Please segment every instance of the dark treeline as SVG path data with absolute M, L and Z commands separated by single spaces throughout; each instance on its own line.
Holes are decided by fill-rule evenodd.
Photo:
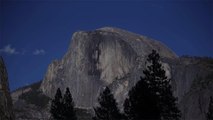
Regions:
M 107 87 L 101 92 L 99 98 L 98 96 L 98 101 L 99 105 L 94 108 L 94 113 L 93 120 L 180 120 L 181 116 L 181 113 L 177 106 L 177 98 L 173 97 L 172 89 L 170 83 L 171 79 L 166 78 L 165 72 L 161 63 L 159 54 L 154 50 L 148 55 L 147 62 L 147 67 L 143 72 L 145 76 L 140 78 L 136 85 L 131 88 L 125 101 L 123 105 L 123 110 L 122 114 L 119 108 L 118 109 L 117 103 L 113 95 L 108 87 Z M 58 89 L 54 99 L 52 100 L 51 109 L 50 111 L 53 119 L 60 120 L 77 120 L 76 114 L 74 110 L 74 103 L 72 97 L 68 88 L 67 87 L 64 97 L 62 97 L 61 91 Z M 207 120 L 212 120 L 213 116 L 213 100 L 211 96 L 209 107 L 209 111 L 207 114 Z

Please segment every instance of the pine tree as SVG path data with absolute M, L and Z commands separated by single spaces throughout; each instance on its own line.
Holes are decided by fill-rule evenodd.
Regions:
M 162 90 L 160 98 L 160 103 L 161 115 L 163 119 L 164 120 L 179 120 L 181 116 L 181 113 L 177 106 L 177 102 L 176 104 L 177 99 L 174 97 L 171 89 L 171 85 L 168 84 L 170 83 L 166 84 L 164 89 Z
M 128 120 L 160 120 L 160 114 L 159 109 L 157 105 L 157 97 L 151 93 L 150 88 L 149 90 L 148 85 L 141 77 L 141 80 L 137 82 L 135 86 L 129 91 L 129 98 L 126 99 L 124 103 L 124 112 L 127 119 Z
M 207 120 L 213 120 L 213 97 L 211 95 L 210 100 L 208 110 L 207 116 Z
M 145 119 L 160 120 L 160 119 L 167 120 L 179 120 L 180 118 L 180 112 L 177 107 L 176 103 L 177 99 L 173 96 L 170 83 L 170 79 L 167 79 L 167 78 L 160 62 L 160 57 L 158 53 L 154 50 L 153 50 L 151 54 L 148 55 L 148 65 L 146 69 L 143 72 L 145 76 L 137 83 L 135 87 L 132 88 L 129 93 L 129 98 L 125 101 L 124 108 L 125 113 L 127 117 L 128 117 L 132 120 L 136 120 L 140 119 L 141 120 Z M 136 97 L 141 96 L 138 98 Z
M 54 99 L 52 100 L 50 112 L 52 116 L 53 119 L 58 120 L 77 120 L 74 108 L 74 104 L 71 94 L 69 90 L 69 88 L 67 88 L 65 93 L 63 98 L 62 95 L 60 88 L 58 88 Z
M 105 89 L 100 95 L 98 99 L 99 105 L 101 106 L 99 106 L 95 108 L 94 107 L 95 115 L 93 118 L 93 120 L 121 120 L 122 116 L 120 113 L 119 109 L 118 109 L 116 101 L 113 96 L 113 95 L 108 87 L 105 88 Z
M 147 69 L 143 71 L 143 72 L 145 76 L 143 79 L 148 85 L 149 88 L 151 89 L 152 93 L 156 95 L 158 99 L 158 106 L 160 110 L 160 113 L 161 119 L 166 120 L 179 120 L 180 118 L 180 112 L 178 108 L 176 103 L 177 99 L 173 96 L 172 89 L 171 85 L 170 84 L 171 79 L 168 79 L 166 75 L 165 76 L 165 71 L 162 67 L 162 65 L 160 61 L 160 55 L 154 50 L 152 50 L 152 52 L 148 57 L 147 61 L 148 61 L 150 65 L 146 67 L 148 68 Z
M 58 120 L 63 120 L 63 112 L 62 111 L 63 107 L 62 98 L 62 94 L 60 88 L 58 88 L 54 99 L 52 100 L 50 112 L 53 118 L 53 119 Z
M 66 88 L 66 91 L 64 95 L 63 102 L 63 112 L 64 120 L 77 120 L 76 115 L 74 108 L 74 104 L 71 93 L 70 94 L 69 88 Z

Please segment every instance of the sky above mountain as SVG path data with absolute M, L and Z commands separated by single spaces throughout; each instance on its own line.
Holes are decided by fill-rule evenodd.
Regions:
M 103 0 L 99 1 L 95 0 L 73 0 L 69 1 L 59 0 L 1 0 L 0 7 L 0 19 L 1 27 L 0 37 L 0 55 L 4 57 L 6 65 L 7 65 L 11 89 L 13 90 L 21 86 L 27 85 L 37 81 L 42 80 L 50 62 L 55 59 L 59 59 L 64 55 L 68 48 L 72 34 L 76 31 L 83 30 L 92 30 L 103 27 L 108 26 L 116 27 L 147 36 L 160 41 L 167 45 L 170 48 L 178 55 L 207 56 L 213 57 L 213 2 L 210 0 L 140 0 L 131 1 L 125 0 L 124 1 L 118 0 Z

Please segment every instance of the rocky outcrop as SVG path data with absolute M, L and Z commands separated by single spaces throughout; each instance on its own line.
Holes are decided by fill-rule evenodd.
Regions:
M 10 94 L 10 92 L 8 80 L 8 76 L 7 72 L 6 67 L 5 65 L 2 57 L 0 57 L 0 120 L 14 120 L 14 116 L 12 106 L 13 106 L 12 104 L 12 100 Z

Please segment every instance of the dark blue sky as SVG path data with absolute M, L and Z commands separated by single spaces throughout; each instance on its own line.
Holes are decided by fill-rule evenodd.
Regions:
M 97 0 L 71 1 L 53 0 L 55 1 L 47 0 L 25 0 L 21 1 L 15 0 L 1 0 L 0 21 L 1 25 L 0 40 L 0 54 L 4 57 L 8 69 L 10 84 L 12 90 L 24 85 L 30 84 L 43 78 L 49 64 L 52 60 L 61 58 L 65 53 L 70 43 L 70 39 L 73 33 L 73 32 L 81 30 L 92 30 L 106 26 L 112 26 L 122 28 L 137 33 L 148 36 L 157 40 L 161 41 L 173 50 L 177 55 L 208 56 L 213 57 L 213 2 L 210 0 L 154 0 L 148 1 L 138 0 L 133 2 L 118 0 L 103 0 L 98 2 Z

